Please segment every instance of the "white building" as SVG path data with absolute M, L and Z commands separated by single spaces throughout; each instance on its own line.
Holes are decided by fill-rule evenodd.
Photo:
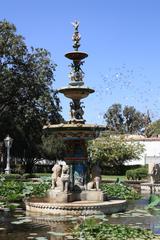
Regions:
M 155 137 L 147 138 L 143 136 L 139 135 L 128 135 L 126 137 L 128 141 L 132 140 L 136 142 L 138 142 L 144 146 L 145 150 L 142 154 L 139 160 L 138 159 L 132 160 L 126 164 L 129 165 L 144 165 L 152 162 L 156 163 L 160 163 L 160 137 Z

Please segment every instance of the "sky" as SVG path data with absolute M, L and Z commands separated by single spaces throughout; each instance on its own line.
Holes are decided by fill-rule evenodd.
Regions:
M 0 0 L 0 20 L 6 19 L 10 22 L 15 24 L 17 28 L 17 33 L 24 36 L 27 46 L 39 47 L 46 48 L 51 54 L 52 60 L 57 64 L 55 76 L 54 88 L 58 89 L 69 84 L 68 74 L 70 70 L 68 66 L 71 62 L 63 56 L 66 53 L 72 51 L 72 39 L 73 29 L 71 22 L 77 20 L 81 23 L 79 29 L 81 36 L 81 46 L 79 50 L 87 52 L 89 56 L 85 61 L 83 68 L 85 75 L 84 81 L 87 86 L 95 89 L 95 93 L 84 99 L 85 109 L 85 118 L 88 123 L 93 123 L 104 124 L 103 115 L 110 106 L 115 103 L 121 103 L 123 107 L 124 105 L 134 106 L 138 110 L 142 112 L 149 110 L 153 120 L 160 119 L 160 33 L 160 0 L 83 0 L 79 1 L 69 0 Z M 59 95 L 63 109 L 63 114 L 64 118 L 69 120 L 69 101 L 60 94 Z

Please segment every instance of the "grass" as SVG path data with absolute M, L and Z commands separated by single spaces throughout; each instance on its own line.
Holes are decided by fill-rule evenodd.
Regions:
M 14 174 L 4 175 L 7 179 L 11 179 L 26 178 L 33 177 L 31 178 L 36 177 L 34 178 L 41 177 L 51 177 L 51 173 L 36 173 L 30 174 L 26 173 L 22 175 L 18 174 Z M 102 175 L 102 180 L 116 180 L 118 178 L 123 181 L 128 179 L 125 177 L 127 176 L 110 175 L 112 176 L 106 175 Z
M 112 176 L 106 175 L 102 175 L 102 181 L 105 180 L 116 180 L 118 178 L 122 181 L 127 180 L 126 176 L 110 175 Z

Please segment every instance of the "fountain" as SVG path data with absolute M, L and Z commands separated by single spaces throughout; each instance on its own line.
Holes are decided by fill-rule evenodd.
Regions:
M 31 199 L 26 202 L 26 209 L 28 212 L 49 214 L 58 215 L 86 215 L 109 214 L 125 210 L 126 206 L 126 200 L 118 200 L 106 201 L 103 193 L 100 189 L 101 171 L 98 163 L 91 166 L 87 153 L 87 140 L 96 138 L 100 132 L 104 130 L 104 126 L 90 124 L 86 124 L 83 117 L 84 113 L 84 106 L 81 100 L 89 96 L 94 90 L 84 85 L 84 73 L 81 66 L 84 64 L 84 60 L 88 55 L 87 53 L 79 51 L 81 37 L 79 33 L 79 22 L 75 21 L 73 24 L 74 28 L 74 32 L 72 38 L 74 51 L 65 54 L 65 57 L 72 60 L 70 73 L 69 74 L 70 81 L 68 86 L 58 89 L 60 93 L 64 94 L 67 98 L 71 99 L 70 106 L 70 120 L 66 123 L 45 126 L 44 129 L 52 134 L 54 134 L 55 138 L 62 137 L 66 147 L 66 152 L 65 150 L 63 165 L 56 163 L 51 170 L 53 171 L 52 178 L 52 186 L 44 199 Z

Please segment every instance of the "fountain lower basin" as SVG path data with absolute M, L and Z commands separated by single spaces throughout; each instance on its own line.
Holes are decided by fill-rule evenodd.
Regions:
M 127 207 L 127 201 L 125 200 L 113 200 L 101 202 L 97 201 L 76 201 L 68 203 L 50 203 L 45 200 L 46 199 L 40 200 L 36 200 L 32 199 L 28 201 L 26 201 L 26 210 L 29 212 L 34 213 L 38 213 L 52 215 L 66 216 L 67 215 L 76 216 L 80 216 L 108 214 L 116 213 L 125 211 Z

